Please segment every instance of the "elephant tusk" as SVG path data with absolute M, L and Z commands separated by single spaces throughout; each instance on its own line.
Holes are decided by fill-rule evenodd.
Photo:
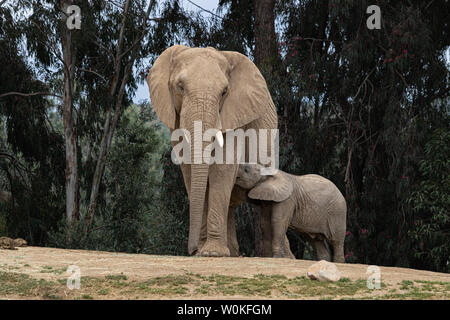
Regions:
M 187 131 L 182 132 L 184 133 L 184 137 L 188 144 L 190 145 L 191 144 L 189 135 L 185 132 Z
M 221 148 L 223 148 L 224 142 L 223 136 L 221 131 L 220 130 L 218 131 L 217 132 L 215 136 L 218 143 Z

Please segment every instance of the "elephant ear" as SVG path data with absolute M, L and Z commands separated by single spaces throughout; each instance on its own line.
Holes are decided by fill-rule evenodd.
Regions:
M 249 197 L 253 199 L 269 201 L 281 202 L 285 200 L 292 194 L 293 190 L 293 184 L 291 180 L 282 173 L 278 173 L 273 176 L 269 177 L 254 187 L 248 194 Z
M 149 74 L 147 78 L 147 83 L 149 88 L 152 106 L 154 109 L 159 119 L 167 126 L 172 129 L 175 129 L 176 125 L 176 114 L 175 109 L 172 103 L 171 94 L 169 89 L 170 67 L 174 56 L 190 48 L 182 45 L 175 45 L 166 49 L 157 59 L 150 70 Z
M 222 107 L 221 115 L 222 125 L 223 129 L 233 129 L 241 127 L 259 118 L 264 112 L 266 106 L 271 98 L 265 80 L 257 67 L 249 58 L 244 55 L 237 52 L 229 51 L 221 51 L 230 64 L 229 83 L 229 90 Z

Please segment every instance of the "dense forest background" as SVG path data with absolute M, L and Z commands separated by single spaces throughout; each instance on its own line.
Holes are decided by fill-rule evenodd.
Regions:
M 168 130 L 156 119 L 148 99 L 136 104 L 131 101 L 138 86 L 143 83 L 151 64 L 166 47 L 176 44 L 240 51 L 254 60 L 264 75 L 278 111 L 280 135 L 280 169 L 295 174 L 317 173 L 331 179 L 347 198 L 348 220 L 345 250 L 346 262 L 409 267 L 450 273 L 450 173 L 449 52 L 448 1 L 280 0 L 220 0 L 218 11 L 199 14 L 185 11 L 179 1 L 113 0 L 96 1 L 78 0 L 14 0 L 0 3 L 0 236 L 23 237 L 32 245 L 159 254 L 187 255 L 188 218 L 188 200 L 179 168 L 171 162 Z M 242 255 L 258 256 L 259 244 L 258 218 L 247 204 L 236 211 L 238 238 Z M 81 7 L 81 29 L 68 29 L 63 11 L 70 3 Z M 368 30 L 366 8 L 373 3 L 379 5 L 382 13 L 381 30 Z M 312 259 L 311 248 L 295 235 L 288 233 L 292 250 L 297 258 Z

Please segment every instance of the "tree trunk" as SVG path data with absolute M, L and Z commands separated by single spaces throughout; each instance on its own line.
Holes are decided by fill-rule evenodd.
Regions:
M 268 62 L 277 55 L 277 40 L 275 32 L 275 16 L 274 12 L 275 6 L 275 0 L 254 0 L 255 12 L 255 20 L 254 33 L 255 41 L 254 62 L 260 68 L 262 63 Z
M 254 62 L 260 69 L 270 68 L 277 54 L 277 41 L 274 24 L 275 18 L 274 10 L 275 6 L 275 0 L 254 0 L 255 12 L 255 18 L 254 35 L 255 39 Z M 255 241 L 255 256 L 265 256 L 264 250 L 263 237 L 261 226 L 261 217 L 260 213 L 253 210 L 254 239 Z
M 67 28 L 66 21 L 66 17 L 64 13 L 67 6 L 71 5 L 71 1 L 67 0 L 61 0 L 60 5 L 62 12 L 62 30 L 61 41 L 64 65 L 63 64 L 64 74 L 63 112 L 66 167 L 66 217 L 68 222 L 71 222 L 73 218 L 79 219 L 78 179 L 77 147 L 76 120 L 73 111 L 73 96 L 74 58 L 74 54 L 72 44 L 72 31 Z
M 125 87 L 131 72 L 131 64 L 129 64 L 124 73 L 125 73 L 118 95 L 114 109 L 114 116 L 111 121 L 111 106 L 109 109 L 108 107 L 104 128 L 102 139 L 100 147 L 99 158 L 98 156 L 96 167 L 93 178 L 86 222 L 86 233 L 92 222 L 96 207 L 100 184 L 103 174 L 108 154 L 111 146 L 112 140 L 122 107 L 122 102 L 125 91 Z
M 124 6 L 118 43 L 116 54 L 114 60 L 114 73 L 109 90 L 110 101 L 115 101 L 114 107 L 108 105 L 99 154 L 93 178 L 89 203 L 86 224 L 86 234 L 92 222 L 96 207 L 100 184 L 103 174 L 107 158 L 111 145 L 115 130 L 122 108 L 122 102 L 125 92 L 125 87 L 131 75 L 134 63 L 139 49 L 138 42 L 141 41 L 146 31 L 148 23 L 148 18 L 155 2 L 151 1 L 143 15 L 142 20 L 142 33 L 134 40 L 132 45 L 128 48 L 123 48 L 125 24 L 128 14 L 129 7 L 131 2 L 127 0 Z M 127 50 L 131 50 L 131 59 L 125 67 L 122 73 L 121 70 L 122 56 Z M 114 115 L 112 118 L 112 111 L 114 109 Z M 117 89 L 120 81 L 120 86 L 118 90 Z M 120 78 L 120 73 L 123 76 Z

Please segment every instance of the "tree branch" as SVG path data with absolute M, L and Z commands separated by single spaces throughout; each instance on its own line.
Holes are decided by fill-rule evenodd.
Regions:
M 375 68 L 373 68 L 367 75 L 364 79 L 362 83 L 360 85 L 355 96 L 352 97 L 352 102 L 354 102 L 354 101 L 359 94 L 362 87 L 368 79 L 371 74 L 375 71 Z
M 62 99 L 62 96 L 58 95 L 48 92 L 41 92 L 27 93 L 13 92 L 9 92 L 7 93 L 1 94 L 0 97 L 1 98 L 8 96 L 15 95 L 26 97 L 39 95 L 43 95 L 52 96 Z
M 108 2 L 117 7 L 121 9 L 123 9 L 123 6 L 120 4 L 112 0 L 105 0 Z
M 110 88 L 110 96 L 114 95 L 116 90 L 120 72 L 120 64 L 122 49 L 124 34 L 126 20 L 128 13 L 129 6 L 130 0 L 127 0 L 124 7 L 123 17 L 122 18 L 117 49 L 114 61 L 114 74 Z
M 189 0 L 186 0 L 190 3 L 203 11 L 204 11 L 212 15 L 221 19 L 222 19 L 224 18 L 204 8 Z
M 50 45 L 44 42 L 43 41 L 43 45 L 50 49 L 50 50 L 63 64 L 64 68 L 68 68 L 67 67 L 63 58 L 59 53 L 58 55 L 59 49 L 58 51 L 54 44 L 50 44 Z M 47 35 L 40 27 L 37 23 L 32 20 L 30 20 L 33 24 L 43 35 L 47 36 Z
M 153 6 L 153 0 L 149 5 L 145 14 L 143 18 L 143 24 L 141 36 L 138 37 L 130 47 L 121 54 L 120 59 L 126 54 L 130 51 L 134 49 L 137 44 L 140 43 L 144 36 L 145 36 L 148 25 L 147 24 L 148 19 L 149 21 L 149 17 L 151 10 L 151 9 Z
M 91 73 L 97 76 L 102 80 L 105 82 L 107 82 L 107 81 L 103 76 L 96 72 L 92 70 L 84 69 L 79 69 L 82 71 L 89 73 Z
M 136 57 L 136 50 L 133 50 L 135 45 L 139 43 L 139 39 L 142 39 L 147 27 L 147 23 L 150 12 L 155 2 L 151 0 L 142 22 L 142 33 L 125 52 L 132 50 L 131 58 L 125 67 L 120 87 L 116 97 L 114 109 L 114 116 L 112 120 L 111 119 L 112 106 L 108 105 L 100 149 L 93 178 L 86 222 L 85 232 L 87 236 L 94 216 L 100 181 L 101 181 L 107 157 L 111 144 L 117 122 L 119 117 L 126 85 L 131 74 Z M 114 97 L 119 80 L 120 63 L 124 53 L 121 52 L 123 39 L 123 31 L 125 24 L 129 2 L 129 0 L 125 5 L 119 38 L 118 47 L 116 52 L 115 65 L 115 72 L 110 89 L 110 96 Z

